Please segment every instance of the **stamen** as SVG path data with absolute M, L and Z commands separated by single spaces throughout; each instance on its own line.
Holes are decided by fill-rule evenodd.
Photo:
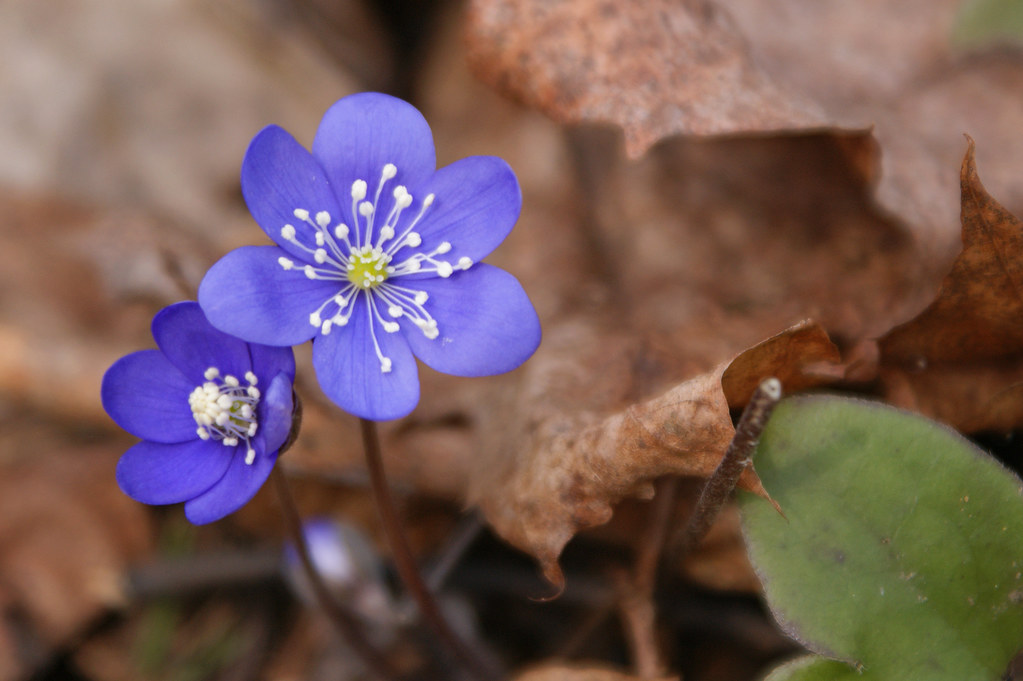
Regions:
M 351 189 L 351 197 L 358 202 L 365 198 L 367 191 L 367 183 L 363 180 L 360 179 L 353 182 Z
M 243 387 L 237 377 L 229 374 L 221 377 L 218 367 L 209 367 L 203 375 L 207 382 L 195 388 L 189 396 L 189 405 L 197 425 L 196 434 L 200 439 L 218 441 L 227 446 L 235 446 L 244 441 L 247 450 L 246 463 L 251 464 L 256 454 L 249 441 L 258 430 L 256 415 L 260 393 L 255 386 L 259 378 L 250 370 L 243 375 L 248 385 Z
M 406 185 L 396 185 L 384 195 L 385 184 L 398 176 L 398 168 L 392 162 L 382 166 L 374 194 L 369 197 L 367 180 L 357 179 L 350 186 L 352 227 L 340 222 L 331 227 L 334 221 L 329 211 L 298 208 L 292 212 L 301 223 L 281 227 L 281 237 L 301 252 L 297 261 L 289 257 L 278 257 L 278 263 L 284 271 L 300 270 L 309 280 L 337 282 L 338 289 L 309 314 L 309 323 L 325 336 L 336 328 L 348 325 L 360 296 L 366 304 L 372 342 L 383 373 L 392 371 L 393 361 L 384 355 L 378 340 L 379 329 L 386 333 L 395 333 L 401 330 L 400 320 L 407 319 L 429 339 L 439 338 L 438 324 L 426 308 L 430 296 L 424 291 L 399 285 L 400 276 L 422 273 L 447 278 L 457 271 L 469 270 L 474 264 L 471 258 L 463 256 L 452 262 L 443 257 L 454 249 L 452 242 L 444 241 L 428 252 L 417 251 L 423 245 L 423 236 L 415 230 L 437 198 L 431 193 L 420 199 L 418 213 L 411 219 L 404 219 L 404 212 L 417 201 Z M 197 413 L 197 423 L 212 437 L 223 409 L 215 403 L 212 409 Z M 258 400 L 259 392 L 251 380 L 248 387 L 238 393 L 248 399 Z M 218 399 L 223 386 L 219 382 L 211 385 L 211 398 Z M 238 407 L 230 418 L 245 418 L 248 411 Z M 414 249 L 406 258 L 395 257 L 404 248 Z

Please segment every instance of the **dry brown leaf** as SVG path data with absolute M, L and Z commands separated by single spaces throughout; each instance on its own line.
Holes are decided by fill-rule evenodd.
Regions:
M 927 256 L 926 269 L 939 274 L 955 253 L 955 172 L 950 170 L 959 157 L 958 134 L 972 130 L 988 153 L 992 185 L 1011 207 L 1023 206 L 1023 189 L 1015 182 L 1017 161 L 1023 154 L 1023 110 L 1016 95 L 1023 86 L 1023 61 L 1018 53 L 962 54 L 955 51 L 950 40 L 960 0 L 868 0 L 854 5 L 784 0 L 768 3 L 745 0 L 705 0 L 698 2 L 615 3 L 586 0 L 550 4 L 537 0 L 473 0 L 468 22 L 471 66 L 484 81 L 562 122 L 614 122 L 623 128 L 629 155 L 636 156 L 660 139 L 673 134 L 760 134 L 781 129 L 802 134 L 810 130 L 871 130 L 882 151 L 857 164 L 875 180 L 878 203 L 906 224 Z M 741 115 L 751 100 L 758 100 L 763 117 Z
M 515 676 L 515 681 L 640 681 L 641 677 L 631 675 L 600 666 L 586 666 L 582 664 L 572 665 L 547 665 L 530 669 Z M 647 677 L 642 677 L 646 681 L 677 681 L 678 677 L 664 677 L 660 679 L 651 679 Z
M 780 379 L 785 393 L 792 393 L 831 383 L 842 378 L 840 363 L 842 355 L 822 327 L 811 320 L 806 320 L 748 349 L 732 361 L 722 375 L 721 384 L 729 406 L 733 409 L 743 407 L 761 381 L 771 376 Z
M 1023 408 L 1005 411 L 1011 403 L 998 395 L 1023 378 L 1020 361 L 1023 357 L 1023 222 L 990 196 L 981 183 L 976 168 L 974 143 L 971 138 L 961 169 L 962 223 L 963 248 L 934 301 L 914 319 L 896 327 L 879 339 L 881 371 L 892 401 L 965 428 L 1010 427 L 1023 423 Z M 991 414 L 992 422 L 986 416 L 987 403 L 997 399 L 1001 402 Z
M 598 392 L 629 375 L 628 340 L 611 341 L 605 334 L 599 344 L 580 340 L 595 335 L 592 330 L 565 325 L 549 332 L 543 348 L 525 369 L 518 410 L 513 417 L 501 410 L 505 438 L 492 437 L 489 441 L 510 443 L 481 453 L 472 472 L 470 500 L 479 505 L 493 527 L 504 539 L 535 556 L 548 580 L 560 589 L 565 584 L 557 560 L 564 546 L 578 531 L 608 522 L 615 504 L 627 497 L 649 498 L 653 493 L 652 480 L 665 475 L 707 477 L 717 466 L 734 432 L 721 376 L 730 369 L 733 390 L 764 375 L 783 375 L 800 381 L 801 366 L 837 360 L 837 351 L 818 327 L 804 323 L 757 346 L 713 370 L 680 383 L 654 398 L 632 402 L 609 415 L 567 400 L 569 395 Z M 748 469 L 740 481 L 740 487 L 767 496 L 754 472 Z M 598 355 L 623 358 L 618 362 L 598 364 Z M 599 377 L 593 377 L 583 367 L 600 366 Z
M 127 498 L 118 489 L 112 473 L 116 458 L 107 447 L 83 448 L 60 443 L 42 427 L 34 428 L 24 416 L 4 423 L 3 449 L 21 456 L 20 462 L 5 461 L 0 472 L 0 602 L 8 613 L 17 613 L 21 616 L 4 621 L 0 629 L 0 651 L 8 641 L 35 641 L 41 654 L 64 643 L 105 609 L 123 606 L 122 581 L 127 566 L 149 551 L 149 523 L 144 507 Z M 18 645 L 0 666 L 0 679 L 24 678 L 27 649 Z
M 477 75 L 498 89 L 564 123 L 603 122 L 621 125 L 629 155 L 637 157 L 661 138 L 680 133 L 700 135 L 823 127 L 826 121 L 817 107 L 778 87 L 751 59 L 747 45 L 725 12 L 710 0 L 654 0 L 624 3 L 607 0 L 570 0 L 554 3 L 531 0 L 479 0 L 471 4 L 468 16 L 469 61 Z

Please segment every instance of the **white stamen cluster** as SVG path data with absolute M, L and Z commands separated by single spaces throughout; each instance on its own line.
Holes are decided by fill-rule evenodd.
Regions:
M 310 314 L 309 321 L 326 336 L 334 326 L 347 326 L 354 310 L 356 297 L 363 294 L 367 303 L 370 333 L 383 373 L 391 371 L 392 361 L 383 354 L 376 336 L 377 324 L 387 333 L 399 332 L 399 320 L 407 319 L 431 340 L 439 336 L 437 323 L 424 306 L 428 299 L 427 292 L 394 283 L 402 276 L 419 273 L 435 273 L 441 277 L 449 277 L 456 271 L 468 269 L 474 264 L 469 257 L 461 257 L 454 263 L 438 258 L 452 251 L 452 244 L 445 241 L 429 252 L 414 252 L 401 259 L 400 253 L 404 248 L 415 249 L 422 245 L 422 236 L 414 230 L 434 201 L 434 194 L 429 194 L 421 201 L 419 213 L 403 228 L 399 227 L 402 212 L 414 204 L 414 198 L 402 184 L 391 190 L 392 203 L 386 214 L 382 213 L 381 197 L 386 184 L 397 175 L 396 165 L 388 163 L 384 166 L 374 195 L 368 201 L 368 183 L 357 179 L 351 186 L 351 214 L 356 221 L 353 227 L 337 221 L 325 210 L 314 214 L 300 207 L 293 211 L 298 225 L 285 224 L 280 231 L 281 238 L 309 256 L 309 262 L 300 263 L 283 256 L 277 261 L 284 270 L 301 270 L 308 279 L 338 282 L 339 289 Z
M 200 439 L 219 441 L 226 446 L 235 447 L 244 441 L 246 448 L 246 464 L 252 465 L 256 453 L 250 444 L 257 431 L 256 409 L 261 393 L 256 386 L 258 380 L 254 372 L 247 372 L 244 377 L 247 385 L 243 386 L 237 377 L 230 374 L 222 376 L 216 367 L 209 367 L 204 374 L 205 382 L 193 390 L 189 397 L 189 404 L 194 418 L 198 426 L 196 432 Z

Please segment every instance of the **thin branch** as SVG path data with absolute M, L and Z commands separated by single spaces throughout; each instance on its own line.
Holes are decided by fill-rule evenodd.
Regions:
M 493 681 L 501 677 L 500 673 L 461 640 L 443 616 L 435 599 L 426 586 L 420 574 L 396 510 L 383 465 L 376 423 L 366 419 L 360 419 L 361 429 L 370 480 L 377 507 L 390 544 L 396 568 L 405 586 L 417 604 L 422 618 L 444 645 L 473 677 L 481 681 Z
M 782 395 L 782 387 L 779 379 L 771 377 L 762 381 L 753 394 L 739 421 L 733 438 L 718 467 L 707 481 L 687 525 L 673 543 L 673 554 L 679 557 L 691 551 L 704 537 L 733 491 L 741 475 L 751 463 L 753 454 L 770 414 Z

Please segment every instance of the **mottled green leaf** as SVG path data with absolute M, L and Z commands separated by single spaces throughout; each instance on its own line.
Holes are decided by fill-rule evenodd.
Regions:
M 741 500 L 750 555 L 764 583 L 768 603 L 782 627 L 811 650 L 860 668 L 857 678 L 941 681 L 997 680 L 1023 642 L 1023 502 L 1020 479 L 956 433 L 936 423 L 874 403 L 820 396 L 785 400 L 771 418 L 756 455 L 756 466 L 765 487 L 785 512 L 787 520 L 761 499 L 746 497 Z M 797 665 L 771 679 L 844 679 L 837 666 L 823 661 Z

